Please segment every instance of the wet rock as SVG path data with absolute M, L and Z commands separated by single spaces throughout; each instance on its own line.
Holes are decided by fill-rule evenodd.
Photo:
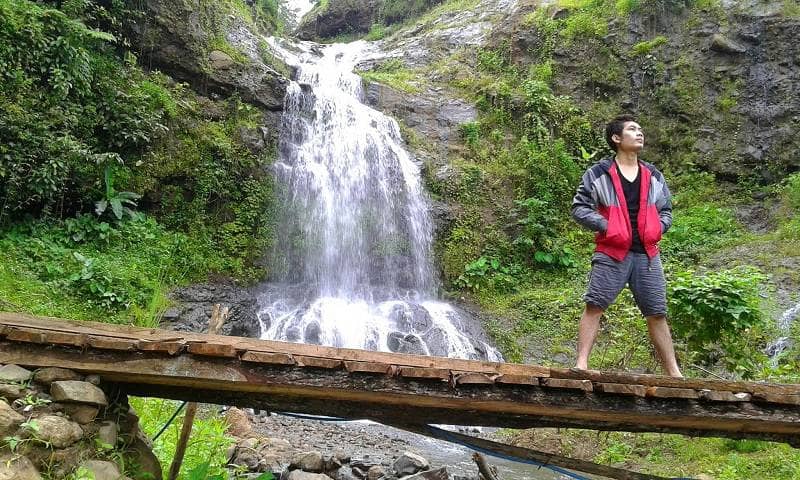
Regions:
M 424 343 L 422 339 L 416 335 L 410 334 L 405 336 L 401 339 L 397 339 L 397 353 L 424 355 L 428 354 Z
M 11 435 L 16 431 L 20 424 L 24 422 L 25 418 L 14 410 L 6 401 L 0 399 L 0 438 Z
M 392 470 L 399 476 L 411 475 L 431 467 L 428 460 L 423 457 L 412 452 L 405 451 L 398 459 L 396 459 L 392 466 Z
M 107 461 L 97 460 L 87 460 L 80 465 L 93 474 L 95 480 L 121 480 L 121 474 L 116 464 Z
M 431 329 L 423 335 L 423 338 L 430 354 L 436 356 L 447 356 L 449 352 L 449 338 L 446 332 L 440 328 L 436 327 Z
M 33 373 L 27 369 L 11 364 L 0 367 L 0 382 L 10 383 L 11 382 L 18 382 L 20 383 L 28 381 L 32 377 Z
M 254 290 L 240 287 L 229 283 L 210 283 L 208 284 L 197 284 L 179 288 L 170 293 L 169 297 L 179 304 L 180 315 L 170 323 L 165 323 L 165 328 L 178 331 L 201 332 L 206 332 L 213 304 L 218 303 L 229 308 L 229 315 L 220 332 L 224 335 L 256 338 L 260 336 L 260 325 L 257 315 L 257 295 Z
M 13 454 L 4 454 L 0 456 L 0 480 L 41 480 L 40 474 L 30 460 L 24 456 Z
M 80 440 L 83 436 L 84 432 L 78 424 L 63 417 L 51 415 L 46 415 L 36 419 L 38 430 L 36 434 L 37 438 L 52 445 L 54 448 L 65 448 Z
M 38 370 L 34 373 L 34 381 L 43 384 L 48 385 L 55 381 L 73 381 L 82 380 L 82 376 L 72 370 L 54 367 L 46 368 Z
M 74 421 L 82 425 L 90 423 L 95 419 L 99 411 L 98 407 L 92 405 L 78 404 L 64 404 L 63 409 L 64 413 L 70 417 Z
M 323 455 L 317 451 L 310 451 L 308 452 L 302 452 L 295 455 L 292 458 L 289 468 L 293 470 L 298 469 L 308 472 L 322 472 L 324 468 Z
M 98 387 L 88 382 L 78 381 L 59 381 L 51 383 L 50 390 L 52 396 L 55 401 L 71 402 L 89 404 L 101 406 L 107 406 L 108 402 L 105 393 Z

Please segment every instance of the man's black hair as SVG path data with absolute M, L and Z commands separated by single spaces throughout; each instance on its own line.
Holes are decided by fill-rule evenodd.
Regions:
M 605 140 L 612 150 L 616 152 L 618 148 L 617 144 L 612 139 L 612 135 L 622 135 L 625 123 L 630 122 L 637 122 L 636 118 L 632 115 L 628 114 L 624 114 L 616 117 L 607 124 L 605 128 Z

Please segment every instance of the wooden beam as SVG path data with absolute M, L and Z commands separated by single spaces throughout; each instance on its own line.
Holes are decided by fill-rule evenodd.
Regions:
M 84 350 L 63 346 L 36 347 L 0 340 L 0 363 L 12 363 L 33 367 L 58 366 L 86 373 L 96 373 L 108 381 L 120 383 L 131 393 L 259 408 L 271 411 L 292 411 L 360 418 L 394 418 L 397 422 L 411 413 L 427 422 L 524 428 L 534 426 L 556 426 L 627 431 L 654 431 L 737 438 L 757 438 L 797 443 L 800 438 L 800 411 L 792 405 L 746 403 L 746 409 L 741 402 L 714 402 L 683 399 L 646 398 L 589 392 L 577 396 L 571 390 L 512 384 L 454 386 L 440 377 L 419 379 L 385 375 L 351 375 L 345 368 L 311 370 L 295 365 L 258 364 L 237 359 L 188 355 L 171 356 L 163 353 L 89 349 Z

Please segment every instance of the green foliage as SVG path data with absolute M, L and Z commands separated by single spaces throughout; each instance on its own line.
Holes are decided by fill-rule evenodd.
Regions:
M 374 41 L 383 39 L 386 35 L 386 29 L 384 25 L 379 23 L 375 23 L 377 24 L 373 24 L 364 39 L 368 41 Z
M 517 265 L 504 266 L 498 258 L 489 258 L 482 256 L 466 266 L 463 274 L 457 279 L 456 284 L 463 287 L 476 291 L 487 288 L 501 292 L 510 292 L 516 289 L 518 281 L 516 277 L 520 272 L 521 268 Z
M 643 41 L 636 44 L 631 47 L 630 54 L 633 57 L 641 56 L 646 55 L 650 53 L 656 48 L 667 43 L 667 38 L 663 36 L 658 36 L 648 41 Z
M 702 252 L 710 249 L 717 248 L 736 236 L 740 233 L 740 228 L 730 208 L 723 208 L 712 205 L 706 204 L 682 209 L 676 209 L 673 214 L 673 225 L 661 243 L 662 251 L 669 255 L 681 258 L 694 258 Z
M 122 220 L 125 216 L 134 217 L 136 213 L 129 207 L 137 207 L 136 200 L 142 197 L 134 192 L 118 191 L 113 187 L 113 169 L 112 165 L 107 165 L 105 169 L 104 179 L 105 187 L 105 197 L 95 203 L 95 212 L 98 216 L 102 216 L 107 210 L 110 205 L 111 211 L 117 220 Z
M 697 274 L 691 270 L 674 273 L 668 285 L 669 309 L 672 326 L 678 337 L 687 343 L 688 348 L 707 364 L 712 364 L 717 360 L 715 346 L 724 353 L 724 360 L 729 368 L 745 377 L 752 377 L 759 365 L 761 345 L 752 345 L 748 342 L 753 337 L 757 339 L 766 327 L 765 316 L 761 311 L 759 290 L 766 277 L 754 268 L 737 268 L 737 269 Z
M 209 411 L 198 414 L 195 419 L 183 462 L 182 472 L 191 472 L 178 478 L 185 480 L 209 480 L 218 478 L 227 479 L 228 475 L 225 466 L 227 462 L 226 453 L 227 448 L 234 443 L 233 439 L 226 435 L 226 423 L 222 417 Z M 142 430 L 151 438 L 163 427 L 180 404 L 175 401 L 153 398 L 149 399 L 130 397 L 130 403 L 139 416 Z M 154 443 L 153 450 L 165 470 L 169 468 L 173 457 L 183 421 L 183 414 L 180 414 Z
M 417 77 L 411 70 L 406 67 L 402 59 L 398 58 L 392 58 L 387 60 L 372 70 L 358 73 L 367 82 L 375 82 L 383 84 L 400 91 L 411 93 L 419 92 L 419 87 L 413 82 Z
M 379 14 L 382 19 L 389 25 L 401 22 L 409 19 L 418 17 L 435 6 L 443 2 L 443 0 L 384 0 L 381 6 Z
M 783 181 L 779 191 L 782 201 L 788 211 L 787 213 L 792 216 L 797 216 L 800 212 L 800 173 L 795 173 L 785 178 Z

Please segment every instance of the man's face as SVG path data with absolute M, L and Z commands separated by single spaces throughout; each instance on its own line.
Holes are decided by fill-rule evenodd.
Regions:
M 617 143 L 618 151 L 635 152 L 639 152 L 644 146 L 644 135 L 641 127 L 638 123 L 631 121 L 625 122 L 621 135 L 612 135 L 612 139 Z

